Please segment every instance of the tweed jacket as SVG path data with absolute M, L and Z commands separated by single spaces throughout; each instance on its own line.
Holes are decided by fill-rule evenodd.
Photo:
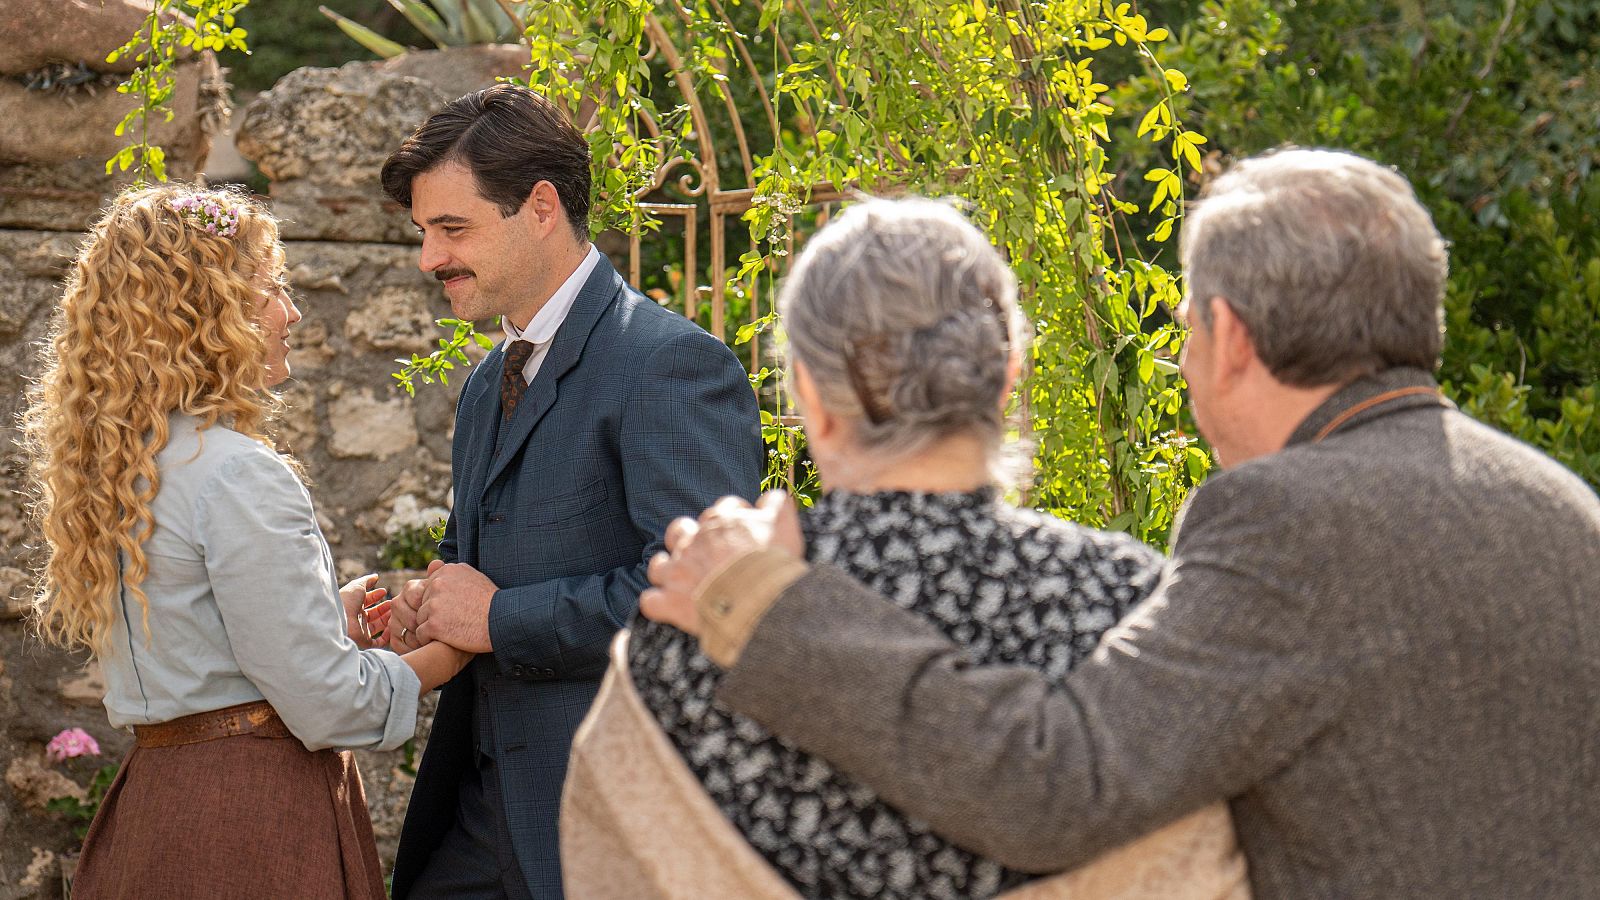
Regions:
M 599 695 L 575 738 L 562 804 L 561 843 L 564 883 L 572 896 L 595 900 L 698 900 L 710 897 L 746 900 L 799 900 L 800 895 L 744 838 L 703 789 L 635 689 L 628 664 L 627 630 L 613 642 L 612 661 Z M 1111 852 L 1074 872 L 1042 878 L 1000 895 L 995 900 L 1250 900 L 1243 865 L 1225 805 L 1216 803 Z
M 1600 586 L 1600 501 L 1580 479 L 1542 454 L 1463 415 L 1438 398 L 1427 372 L 1401 369 L 1349 384 L 1301 424 L 1284 450 L 1218 474 L 1192 494 L 1161 587 L 1104 638 L 1095 655 L 1055 685 L 1026 668 L 974 666 L 932 627 L 822 565 L 790 584 L 757 624 L 720 687 L 723 702 L 843 769 L 950 838 L 1014 867 L 1044 872 L 1078 866 L 1106 849 L 1221 799 L 1229 800 L 1256 898 L 1593 897 L 1600 891 Z
M 487 617 L 494 652 L 480 656 L 444 688 L 403 828 L 393 881 L 394 895 L 402 899 L 455 820 L 459 779 L 481 751 L 496 759 L 507 823 L 519 864 L 535 899 L 562 897 L 557 844 L 557 813 L 571 738 L 599 688 L 610 639 L 635 611 L 649 557 L 662 548 L 664 529 L 674 517 L 695 514 L 724 495 L 755 496 L 764 461 L 756 400 L 740 362 L 721 341 L 630 289 L 603 256 L 578 295 L 534 380 L 503 427 L 498 389 L 505 355 L 497 347 L 471 372 L 458 403 L 452 458 L 454 504 L 439 551 L 444 560 L 472 565 L 498 586 Z

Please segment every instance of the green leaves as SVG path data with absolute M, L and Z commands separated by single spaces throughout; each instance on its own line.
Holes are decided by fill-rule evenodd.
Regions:
M 465 350 L 471 344 L 486 352 L 494 347 L 493 339 L 476 331 L 474 322 L 451 318 L 444 318 L 436 321 L 437 326 L 453 329 L 451 337 L 437 339 L 438 348 L 425 356 L 413 353 L 409 358 L 395 359 L 402 369 L 390 375 L 409 396 L 415 396 L 415 380 L 419 378 L 426 384 L 432 384 L 436 378 L 441 384 L 448 384 L 449 372 L 453 371 L 457 363 L 468 366 L 472 362 Z
M 170 13 L 175 0 L 156 0 L 137 33 L 122 46 L 108 54 L 107 62 L 114 62 L 132 54 L 138 65 L 116 89 L 119 93 L 136 95 L 141 102 L 116 125 L 115 134 L 121 137 L 137 124 L 139 140 L 118 150 L 105 164 L 105 172 L 126 171 L 138 164 L 137 182 L 145 182 L 149 176 L 166 181 L 165 151 L 151 141 L 150 128 L 151 118 L 159 115 L 163 121 L 171 121 L 175 113 L 169 105 L 176 85 L 172 72 L 180 49 L 248 52 L 246 31 L 236 26 L 234 14 L 248 4 L 249 0 L 185 0 L 186 11 L 193 21 L 192 26 Z
M 758 30 L 763 31 L 770 29 L 777 20 L 783 9 L 784 0 L 763 0 L 760 18 L 758 24 Z
M 319 11 L 333 21 L 341 31 L 372 53 L 384 59 L 393 58 L 405 52 L 406 48 L 402 45 L 351 19 L 325 6 L 319 6 Z M 418 28 L 426 35 L 428 31 Z
M 389 4 L 402 14 L 412 26 L 440 48 L 481 44 L 514 42 L 522 36 L 529 3 L 492 0 L 388 0 Z M 381 58 L 391 58 L 405 52 L 407 48 L 369 28 L 321 5 L 318 9 L 330 19 L 348 36 Z
M 1201 159 L 1197 148 L 1208 140 L 1203 135 L 1190 131 L 1180 131 L 1174 139 L 1173 157 L 1181 158 L 1195 173 L 1201 170 Z
M 86 799 L 82 801 L 70 796 L 52 798 L 46 804 L 46 809 L 63 816 L 73 824 L 73 834 L 80 839 L 84 837 L 119 769 L 119 764 L 111 763 L 100 767 L 92 776 L 86 791 Z
M 757 335 L 763 332 L 776 321 L 778 313 L 774 310 L 759 318 L 742 326 L 737 331 L 733 345 L 743 345 L 748 343 Z
M 1144 174 L 1144 181 L 1156 183 L 1156 192 L 1149 206 L 1149 211 L 1153 211 L 1170 199 L 1181 198 L 1182 194 L 1182 182 L 1175 170 L 1164 168 L 1154 168 Z
M 1170 132 L 1173 120 L 1171 108 L 1168 100 L 1164 99 L 1149 110 L 1142 119 L 1136 133 L 1136 137 L 1142 137 L 1151 132 L 1153 141 L 1160 141 Z

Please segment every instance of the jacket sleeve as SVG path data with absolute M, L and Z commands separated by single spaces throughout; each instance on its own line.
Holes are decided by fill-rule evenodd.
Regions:
M 309 750 L 333 747 L 390 750 L 414 734 L 420 684 L 412 669 L 389 650 L 361 650 L 348 638 L 330 554 L 316 523 L 308 493 L 284 462 L 264 446 L 228 457 L 203 489 L 197 504 L 197 534 L 211 588 L 238 667 Z
M 628 518 L 646 543 L 639 561 L 602 573 L 556 579 L 497 591 L 490 605 L 489 626 L 494 653 L 503 672 L 522 665 L 550 678 L 598 676 L 606 668 L 609 640 L 636 611 L 639 593 L 648 585 L 646 566 L 651 556 L 663 548 L 664 531 L 673 518 L 697 514 L 723 496 L 736 495 L 752 500 L 758 490 L 763 457 L 757 403 L 742 366 L 726 347 L 706 333 L 696 330 L 680 334 L 657 347 L 628 377 L 634 382 L 620 421 L 620 463 Z
M 926 821 L 947 838 L 1014 868 L 1040 873 L 1067 869 L 1217 800 L 1234 797 L 1292 759 L 1343 706 L 1352 656 L 1342 652 L 1326 601 L 1293 562 L 1299 554 L 1317 555 L 1271 511 L 1282 498 L 1224 475 L 1198 490 L 1189 509 L 1168 570 L 1157 590 L 1106 635 L 1093 655 L 1059 683 L 1023 666 L 978 665 L 919 616 L 902 610 L 830 567 L 817 566 L 787 589 L 762 619 L 719 690 L 720 700 L 869 785 L 888 802 Z

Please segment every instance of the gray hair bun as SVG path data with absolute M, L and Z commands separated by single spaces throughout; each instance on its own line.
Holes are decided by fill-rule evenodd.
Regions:
M 893 418 L 907 426 L 943 432 L 998 424 L 1000 395 L 1005 388 L 1007 364 L 1006 337 L 995 314 L 987 311 L 961 310 L 930 325 L 907 332 L 898 340 L 899 373 L 888 388 L 889 405 Z
M 859 418 L 856 435 L 862 446 L 887 455 L 908 453 L 951 433 L 973 430 L 998 448 L 1004 425 L 1001 407 L 1011 347 L 1019 342 L 1015 278 L 1000 255 L 971 223 L 948 204 L 921 199 L 869 200 L 852 206 L 808 243 L 785 284 L 780 299 L 791 357 L 805 365 L 830 411 Z

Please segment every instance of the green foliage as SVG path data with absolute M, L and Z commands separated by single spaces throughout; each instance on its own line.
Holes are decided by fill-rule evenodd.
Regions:
M 481 44 L 516 42 L 523 31 L 522 21 L 528 3 L 505 0 L 388 0 L 389 4 L 402 15 L 411 26 L 439 48 Z M 319 11 L 334 22 L 349 37 L 381 58 L 392 58 L 408 50 L 404 45 L 384 36 L 377 30 L 321 5 Z
M 759 410 L 763 441 L 767 448 L 767 465 L 760 491 L 784 490 L 793 495 L 802 506 L 810 507 L 820 492 L 820 477 L 806 450 L 804 429 L 791 417 L 786 417 L 768 408 Z M 782 374 L 779 370 L 765 366 L 749 376 L 752 387 L 760 395 L 765 393 L 764 389 L 770 382 L 774 389 L 774 401 L 768 405 L 781 410 L 784 406 L 781 393 Z M 742 340 L 736 342 L 743 343 L 754 335 L 743 336 L 744 329 L 754 329 L 752 324 L 741 329 Z
M 87 798 L 82 802 L 73 797 L 60 797 L 52 799 L 45 805 L 48 810 L 62 814 L 73 826 L 74 836 L 80 839 L 84 837 L 119 769 L 118 764 L 112 763 L 103 766 L 96 770 L 87 789 Z
M 858 185 L 868 191 L 956 195 L 1018 271 L 1036 338 L 1023 401 L 1039 462 L 1031 501 L 1081 521 L 1126 529 L 1150 540 L 1163 540 L 1180 500 L 1210 461 L 1180 430 L 1182 400 L 1173 357 L 1183 336 L 1166 315 L 1180 296 L 1172 273 L 1124 252 L 1111 223 L 1135 208 L 1112 189 L 1105 146 L 1113 110 L 1094 71 L 1101 53 L 1124 55 L 1157 88 L 1143 135 L 1161 153 L 1149 176 L 1163 193 L 1154 203 L 1153 240 L 1165 240 L 1181 217 L 1185 172 L 1197 169 L 1205 138 L 1185 126 L 1171 99 L 1188 87 L 1185 76 L 1158 63 L 1151 48 L 1169 36 L 1123 3 L 952 0 L 786 5 L 777 0 L 728 12 L 716 0 L 699 0 L 662 15 L 697 90 L 713 105 L 752 67 L 767 90 L 780 130 L 769 149 L 754 148 L 754 206 L 744 218 L 755 244 L 724 277 L 731 290 L 763 282 L 766 297 L 814 185 Z M 598 100 L 596 223 L 644 227 L 634 196 L 656 163 L 691 148 L 696 124 L 681 105 L 660 116 L 652 99 L 664 95 L 640 54 L 641 25 L 650 5 L 627 0 L 532 4 L 528 32 L 535 66 L 530 83 L 576 110 Z M 801 437 L 774 402 L 763 425 L 774 451 L 769 483 L 794 484 Z M 661 136 L 640 138 L 630 126 L 640 112 L 661 123 Z M 771 318 L 764 317 L 737 337 L 753 338 Z M 782 381 L 764 370 L 757 382 L 776 388 Z
M 528 5 L 526 37 L 532 48 L 527 83 L 564 108 L 573 120 L 584 123 L 595 167 L 592 183 L 592 232 L 614 228 L 630 234 L 650 224 L 634 198 L 649 186 L 663 157 L 661 143 L 636 135 L 633 125 L 639 115 L 659 119 L 661 115 L 650 95 L 637 89 L 645 84 L 651 70 L 642 56 L 646 50 L 645 23 L 654 6 L 643 0 L 536 0 Z
M 401 746 L 402 760 L 397 767 L 400 771 L 413 778 L 417 776 L 417 764 L 419 756 L 415 738 L 408 738 Z
M 1221 157 L 1237 159 L 1287 143 L 1344 148 L 1395 166 L 1410 179 L 1452 247 L 1452 272 L 1447 300 L 1448 337 L 1441 375 L 1448 393 L 1466 410 L 1537 445 L 1598 485 L 1594 382 L 1600 371 L 1600 334 L 1595 287 L 1600 268 L 1596 221 L 1600 152 L 1592 131 L 1600 116 L 1600 6 L 1578 0 L 1528 2 L 1331 0 L 1294 4 L 1252 0 L 1160 3 L 1174 19 L 1186 20 L 1170 52 L 1171 62 L 1190 74 L 1195 88 L 1177 99 L 1178 109 L 1209 135 Z M 1149 162 L 1135 153 L 1128 179 Z M 1129 97 L 1150 96 L 1135 83 Z
M 1600 176 L 1590 175 L 1573 198 L 1558 196 L 1547 205 L 1537 204 L 1525 190 L 1505 194 L 1499 202 L 1508 224 L 1474 230 L 1454 248 L 1455 264 L 1446 303 L 1448 340 L 1441 375 L 1447 392 L 1471 415 L 1540 447 L 1594 485 L 1600 485 L 1600 347 Z
M 449 372 L 454 370 L 457 364 L 471 366 L 471 361 L 466 352 L 467 346 L 475 344 L 484 351 L 492 349 L 495 343 L 487 336 L 476 332 L 473 322 L 451 318 L 436 319 L 437 326 L 452 329 L 450 338 L 438 338 L 438 348 L 425 356 L 414 353 L 408 358 L 396 358 L 402 369 L 390 375 L 409 396 L 415 395 L 415 380 L 419 378 L 426 384 L 432 384 L 435 379 L 448 385 Z
M 131 55 L 138 64 L 127 80 L 117 86 L 118 93 L 137 95 L 141 104 L 128 112 L 114 130 L 118 137 L 126 135 L 135 124 L 139 140 L 125 146 L 106 162 L 105 171 L 110 175 L 117 166 L 124 172 L 137 165 L 137 181 L 166 180 L 164 149 L 150 143 L 150 121 L 156 115 L 169 122 L 175 114 L 169 105 L 175 84 L 172 70 L 181 51 L 188 49 L 196 52 L 234 50 L 247 53 L 246 32 L 236 24 L 236 15 L 250 0 L 185 0 L 181 6 L 193 22 L 172 14 L 175 0 L 156 0 L 138 33 L 106 57 L 109 63 Z

